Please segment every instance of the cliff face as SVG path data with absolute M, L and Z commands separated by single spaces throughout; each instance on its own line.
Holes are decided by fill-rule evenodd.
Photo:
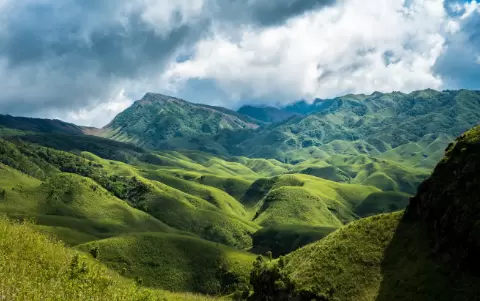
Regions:
M 477 126 L 459 137 L 447 147 L 445 157 L 436 167 L 431 177 L 421 184 L 416 196 L 411 199 L 410 204 L 407 210 L 407 215 L 414 218 L 419 218 L 425 222 L 434 251 L 438 258 L 449 265 L 480 276 L 480 259 L 478 255 L 480 251 L 480 126 Z

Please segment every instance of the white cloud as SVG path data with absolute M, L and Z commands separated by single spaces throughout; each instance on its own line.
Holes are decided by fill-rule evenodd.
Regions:
M 480 64 L 478 47 L 470 43 L 480 11 L 478 0 L 444 5 L 444 0 L 318 0 L 322 5 L 306 6 L 305 10 L 288 12 L 289 5 L 303 0 L 287 0 L 276 2 L 265 0 L 247 0 L 249 7 L 230 0 L 137 0 L 127 1 L 107 0 L 99 2 L 72 0 L 61 2 L 50 0 L 0 0 L 0 86 L 0 113 L 46 117 L 58 116 L 77 123 L 89 125 L 103 125 L 117 112 L 148 91 L 183 96 L 192 101 L 200 101 L 234 107 L 246 101 L 273 102 L 288 102 L 299 98 L 330 97 L 347 93 L 369 93 L 374 91 L 411 90 L 426 88 L 443 88 L 455 79 L 455 87 L 466 87 L 466 78 L 473 82 L 476 78 L 464 69 Z M 37 19 L 37 3 L 45 8 L 42 19 Z M 443 68 L 434 68 L 442 57 L 446 57 Z M 448 64 L 453 58 L 465 59 L 463 63 Z M 277 12 L 277 17 L 270 17 L 269 12 Z M 71 22 L 82 17 L 82 23 Z M 181 62 L 174 61 L 181 55 Z
M 116 115 L 124 110 L 129 107 L 132 103 L 131 99 L 126 96 L 124 89 L 121 89 L 118 93 L 111 98 L 99 103 L 99 105 L 72 111 L 67 113 L 60 116 L 56 116 L 57 119 L 60 119 L 77 124 L 87 126 L 92 126 L 101 127 L 105 125 L 111 121 Z
M 363 92 L 400 90 L 405 91 L 426 88 L 439 88 L 442 83 L 441 79 L 433 75 L 431 69 L 443 49 L 444 39 L 440 33 L 447 24 L 442 0 L 415 0 L 407 8 L 402 0 L 381 1 L 371 0 L 346 0 L 333 7 L 322 9 L 294 19 L 279 27 L 261 29 L 245 26 L 239 29 L 243 32 L 238 39 L 233 39 L 220 28 L 216 28 L 214 36 L 199 42 L 191 60 L 171 65 L 165 77 L 177 83 L 193 78 L 215 80 L 221 88 L 239 98 L 248 96 L 258 98 L 277 97 L 288 102 L 299 97 L 330 97 L 349 92 Z
M 466 19 L 476 12 L 480 12 L 480 3 L 474 0 L 474 1 L 464 3 L 462 10 L 463 12 L 462 16 L 459 18 L 462 20 Z

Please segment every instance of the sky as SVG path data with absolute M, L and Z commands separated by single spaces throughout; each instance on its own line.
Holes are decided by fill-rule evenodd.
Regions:
M 480 89 L 480 1 L 429 0 L 144 0 L 0 0 L 0 114 L 60 119 L 82 125 L 101 127 L 147 92 L 155 92 L 179 97 L 189 101 L 224 106 L 234 110 L 243 104 L 272 105 L 286 104 L 300 99 L 329 98 L 350 93 L 363 93 L 400 91 L 405 92 L 428 88 L 438 89 Z

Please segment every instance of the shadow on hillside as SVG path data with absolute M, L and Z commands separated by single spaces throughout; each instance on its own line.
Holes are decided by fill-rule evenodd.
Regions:
M 425 228 L 420 222 L 404 216 L 401 221 L 391 242 L 385 251 L 384 257 L 381 268 L 383 278 L 376 301 L 404 301 L 423 300 L 427 301 L 480 300 L 480 279 L 461 273 L 454 273 L 434 258 L 431 248 L 428 243 Z

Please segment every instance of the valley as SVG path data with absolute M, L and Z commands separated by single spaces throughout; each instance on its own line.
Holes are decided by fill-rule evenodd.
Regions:
M 0 115 L 0 271 L 0 295 L 17 296 L 19 300 L 81 300 L 84 293 L 96 300 L 204 300 L 216 299 L 255 300 L 453 300 L 453 296 L 441 289 L 455 277 L 450 274 L 451 267 L 431 258 L 426 237 L 431 237 L 431 218 L 439 219 L 448 206 L 449 192 L 441 196 L 444 201 L 433 215 L 423 212 L 436 204 L 427 188 L 440 190 L 454 179 L 442 183 L 439 174 L 441 166 L 454 165 L 458 173 L 467 172 L 469 190 L 460 184 L 451 189 L 459 192 L 456 196 L 470 195 L 465 204 L 473 199 L 478 167 L 478 125 L 480 118 L 480 91 L 463 90 L 442 92 L 429 89 L 405 94 L 400 92 L 347 95 L 333 99 L 299 102 L 283 107 L 242 107 L 237 111 L 194 103 L 160 94 L 148 93 L 101 129 L 79 126 L 55 120 Z M 466 275 L 455 284 L 460 296 L 472 300 L 478 289 L 476 276 Z M 472 214 L 458 230 L 474 231 Z M 451 257 L 461 257 L 461 252 L 445 243 Z M 460 204 L 457 213 L 463 217 Z

